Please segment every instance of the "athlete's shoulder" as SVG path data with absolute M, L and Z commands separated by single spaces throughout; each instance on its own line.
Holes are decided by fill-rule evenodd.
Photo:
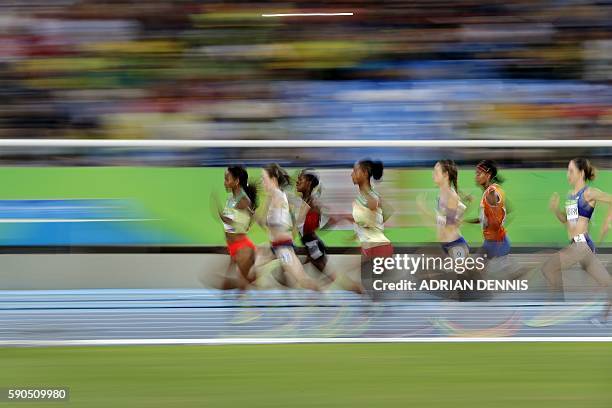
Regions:
M 319 211 L 322 206 L 322 204 L 320 200 L 320 198 L 311 196 L 309 200 L 306 202 L 311 208 L 313 210 Z
M 380 200 L 381 196 L 380 193 L 373 189 L 370 189 L 369 194 L 371 197 L 377 200 Z
M 461 203 L 461 197 L 458 192 L 451 188 L 448 198 L 448 203 Z
M 486 191 L 491 190 L 499 193 L 503 193 L 503 189 L 499 184 L 493 183 L 494 184 L 490 184 L 487 188 Z
M 601 190 L 595 187 L 587 186 L 586 185 L 584 192 L 583 191 L 583 196 L 586 201 L 592 201 L 597 200 L 603 195 L 601 194 L 606 195 Z
M 278 189 L 274 190 L 276 195 L 280 197 L 284 197 L 286 198 L 290 196 L 290 192 L 286 190 L 281 189 Z
M 251 204 L 251 201 L 249 197 L 245 194 L 241 196 L 240 196 L 238 202 L 237 200 L 236 207 L 239 209 L 246 209 L 250 208 Z
M 504 193 L 500 186 L 496 184 L 491 184 L 485 191 L 483 195 L 486 203 L 492 206 L 497 206 L 503 204 L 504 198 Z

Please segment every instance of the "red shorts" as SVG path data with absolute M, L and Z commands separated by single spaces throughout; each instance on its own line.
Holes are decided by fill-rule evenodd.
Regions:
M 382 245 L 369 248 L 361 248 L 361 252 L 364 257 L 368 259 L 371 259 L 379 257 L 389 257 L 393 256 L 393 246 L 389 243 L 387 243 Z
M 255 252 L 256 248 L 252 241 L 246 236 L 243 237 L 233 242 L 228 242 L 227 245 L 228 250 L 229 254 L 233 259 L 237 253 L 237 252 L 246 247 L 252 248 Z

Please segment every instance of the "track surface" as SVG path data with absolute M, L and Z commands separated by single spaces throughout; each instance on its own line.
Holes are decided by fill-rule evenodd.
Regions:
M 4 291 L 0 296 L 0 343 L 6 345 L 21 345 L 30 342 L 49 342 L 71 340 L 164 339 L 187 339 L 332 338 L 523 337 L 612 337 L 612 325 L 599 326 L 591 323 L 590 318 L 600 315 L 604 306 L 602 299 L 561 303 L 495 301 L 460 303 L 449 301 L 431 301 L 375 303 L 348 292 L 254 291 L 242 296 L 235 292 L 202 289 L 198 290 L 89 290 L 67 291 Z

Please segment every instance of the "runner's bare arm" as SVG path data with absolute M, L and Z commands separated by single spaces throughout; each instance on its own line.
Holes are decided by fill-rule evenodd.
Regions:
M 602 226 L 600 236 L 600 240 L 603 240 L 606 236 L 609 230 L 610 226 L 612 222 L 612 195 L 602 191 L 596 188 L 589 188 L 585 194 L 585 199 L 588 201 L 594 201 L 598 203 L 604 203 L 608 204 L 608 211 L 606 217 Z
M 564 224 L 568 222 L 567 221 L 566 214 L 560 211 L 559 207 L 560 199 L 559 194 L 555 192 L 551 197 L 551 198 L 549 202 L 549 209 L 553 212 L 560 222 Z

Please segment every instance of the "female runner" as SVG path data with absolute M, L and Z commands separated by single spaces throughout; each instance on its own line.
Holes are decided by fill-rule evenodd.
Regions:
M 267 194 L 267 198 L 265 210 L 265 224 L 269 232 L 272 252 L 280 262 L 286 277 L 293 279 L 298 286 L 308 289 L 317 290 L 319 286 L 304 271 L 301 263 L 295 253 L 293 242 L 293 216 L 292 216 L 287 195 L 283 190 L 290 185 L 290 178 L 286 172 L 277 164 L 272 164 L 264 167 L 262 174 L 263 185 Z
M 608 300 L 601 322 L 606 323 L 612 303 L 612 283 L 609 273 L 595 254 L 596 248 L 589 234 L 590 220 L 597 204 L 604 203 L 609 205 L 609 210 L 601 234 L 601 240 L 605 237 L 612 219 L 612 195 L 590 186 L 589 182 L 595 178 L 595 170 L 588 159 L 577 158 L 570 161 L 568 165 L 567 176 L 571 189 L 565 202 L 565 212 L 559 208 L 560 200 L 558 193 L 552 195 L 549 205 L 550 210 L 554 213 L 559 221 L 566 225 L 570 244 L 545 262 L 542 269 L 544 275 L 559 298 L 563 298 L 562 270 L 578 263 L 607 292 Z
M 300 194 L 303 201 L 304 212 L 304 218 L 299 230 L 302 242 L 306 249 L 307 253 L 306 263 L 310 262 L 324 277 L 326 277 L 330 284 L 335 282 L 342 287 L 347 287 L 352 291 L 359 293 L 363 293 L 363 288 L 359 283 L 353 282 L 341 282 L 343 275 L 336 274 L 327 267 L 328 263 L 327 250 L 325 245 L 321 238 L 317 235 L 317 231 L 321 226 L 321 221 L 323 208 L 320 202 L 321 186 L 320 179 L 317 173 L 312 169 L 305 169 L 300 172 L 296 182 L 296 191 Z
M 237 289 L 245 290 L 252 281 L 249 276 L 249 272 L 255 261 L 255 255 L 256 247 L 248 237 L 247 233 L 251 225 L 252 217 L 257 206 L 257 189 L 248 183 L 248 173 L 242 166 L 231 166 L 226 169 L 224 180 L 224 187 L 230 193 L 223 210 L 218 213 L 223 223 L 228 250 L 231 260 L 223 285 L 223 289 Z M 236 281 L 231 281 L 229 271 L 237 265 L 239 274 Z

